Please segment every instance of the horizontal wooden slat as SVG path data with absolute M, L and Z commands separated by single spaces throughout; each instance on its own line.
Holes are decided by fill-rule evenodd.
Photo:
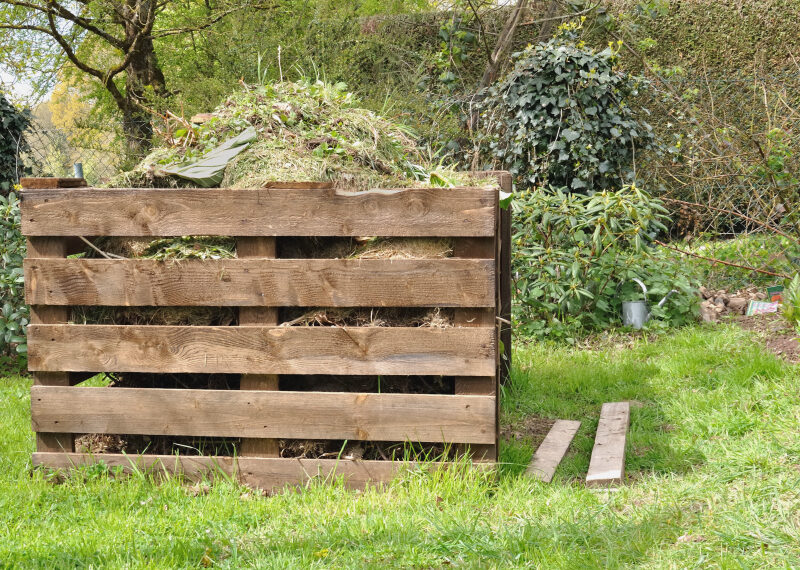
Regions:
M 234 477 L 242 484 L 267 491 L 276 491 L 287 486 L 303 485 L 315 477 L 330 481 L 340 478 L 348 488 L 363 488 L 370 484 L 388 482 L 404 469 L 433 469 L 448 468 L 451 464 L 444 462 L 429 462 L 417 463 L 411 462 L 325 459 L 263 458 L 245 458 L 194 456 L 105 454 L 92 455 L 76 453 L 33 453 L 33 465 L 54 469 L 67 470 L 79 466 L 101 462 L 110 467 L 121 467 L 124 472 L 141 471 L 156 473 L 180 474 L 190 480 L 213 479 L 215 474 L 221 473 L 228 477 Z M 491 464 L 474 464 L 478 470 L 492 469 Z
M 210 390 L 33 386 L 31 390 L 32 429 L 37 432 L 94 433 L 259 438 L 324 439 L 470 443 L 487 444 L 495 441 L 495 399 L 490 396 L 466 396 L 444 395 Z
M 69 325 L 28 325 L 29 370 L 36 371 L 282 374 L 427 375 L 490 376 L 495 374 L 496 335 L 494 327 L 454 328 L 441 329 L 410 327 L 260 327 Z
M 425 188 L 348 193 L 326 188 L 308 189 L 273 188 L 250 189 L 64 189 L 23 191 L 21 207 L 23 234 L 31 236 L 163 236 L 184 235 L 285 236 L 492 236 L 495 230 L 496 188 Z
M 86 180 L 82 178 L 55 178 L 29 177 L 29 178 L 20 178 L 20 184 L 23 189 L 41 189 L 64 188 L 69 188 L 86 187 L 87 185 Z
M 489 307 L 494 305 L 495 269 L 493 260 L 464 259 L 414 260 L 302 259 L 245 259 L 167 262 L 151 260 L 61 259 L 25 259 L 25 285 L 27 303 L 37 305 L 179 306 L 248 306 L 355 307 L 359 306 L 414 307 L 426 306 Z

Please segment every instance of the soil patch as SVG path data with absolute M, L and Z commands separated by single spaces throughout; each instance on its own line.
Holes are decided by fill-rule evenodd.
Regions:
M 731 317 L 730 321 L 744 329 L 756 333 L 769 350 L 780 357 L 792 363 L 800 363 L 800 342 L 798 333 L 788 325 L 786 321 L 779 313 L 750 316 L 736 315 Z
M 518 441 L 522 440 L 531 443 L 534 449 L 537 448 L 549 432 L 556 420 L 535 416 L 530 416 L 518 421 L 501 425 L 500 436 L 502 441 Z

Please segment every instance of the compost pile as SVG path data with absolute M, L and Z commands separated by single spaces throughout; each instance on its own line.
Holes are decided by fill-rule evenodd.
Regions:
M 160 132 L 165 142 L 131 171 L 118 175 L 112 182 L 112 187 L 194 188 L 198 183 L 166 173 L 201 159 L 219 145 L 254 129 L 255 137 L 224 169 L 219 186 L 245 189 L 278 186 L 283 182 L 325 182 L 342 192 L 423 186 L 494 185 L 496 181 L 444 168 L 428 159 L 410 131 L 393 120 L 356 106 L 355 98 L 341 84 L 329 85 L 318 81 L 245 86 L 212 112 L 196 118 L 195 123 L 175 121 Z M 439 238 L 385 238 L 365 236 L 350 238 L 277 238 L 277 257 L 290 258 L 435 259 L 452 256 L 453 241 Z M 281 309 L 280 326 L 398 326 L 453 327 L 452 309 L 345 308 L 296 307 Z M 236 258 L 236 239 L 223 236 L 185 236 L 173 238 L 98 238 L 84 254 L 88 257 L 150 258 L 163 260 Z M 236 326 L 239 318 L 236 309 L 220 307 L 74 307 L 71 318 L 73 322 L 103 324 L 198 325 Z M 452 393 L 453 378 L 432 377 L 384 378 L 326 377 L 281 377 L 281 390 L 293 390 Z M 173 453 L 232 454 L 239 441 L 156 437 L 85 435 L 77 445 L 96 453 L 111 451 Z M 282 457 L 351 456 L 378 459 L 409 453 L 409 446 L 363 442 L 343 449 L 341 441 L 312 442 L 280 441 Z M 136 387 L 238 389 L 239 375 L 166 374 L 113 374 L 110 385 Z M 428 446 L 412 454 L 440 455 L 439 447 Z
M 355 97 L 346 91 L 344 84 L 331 85 L 319 81 L 315 82 L 286 82 L 242 88 L 211 113 L 195 116 L 203 124 L 169 121 L 160 132 L 166 145 L 155 150 L 131 171 L 118 176 L 111 182 L 114 187 L 173 187 L 198 185 L 166 174 L 169 166 L 196 160 L 219 145 L 251 128 L 255 130 L 255 140 L 226 167 L 219 186 L 237 188 L 260 188 L 276 182 L 297 181 L 331 182 L 339 188 L 355 191 L 377 188 L 459 184 L 468 180 L 465 174 L 441 168 L 427 159 L 412 132 L 398 122 L 357 106 Z

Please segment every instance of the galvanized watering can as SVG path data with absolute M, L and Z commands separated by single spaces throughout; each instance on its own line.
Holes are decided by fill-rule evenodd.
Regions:
M 636 278 L 631 279 L 641 287 L 643 294 L 643 300 L 627 301 L 622 301 L 622 318 L 624 326 L 630 326 L 636 330 L 641 329 L 650 317 L 650 310 L 647 301 L 647 288 L 643 282 Z M 671 295 L 679 291 L 673 289 L 658 303 L 658 307 L 663 306 Z M 617 289 L 624 283 L 621 280 Z

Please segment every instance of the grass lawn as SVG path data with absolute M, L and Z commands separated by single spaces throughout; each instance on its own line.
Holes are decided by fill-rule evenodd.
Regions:
M 497 478 L 471 471 L 427 474 L 408 472 L 386 489 L 354 493 L 335 485 L 315 485 L 301 493 L 289 492 L 262 499 L 228 481 L 216 482 L 207 494 L 192 494 L 188 485 L 174 479 L 156 485 L 144 474 L 114 480 L 103 468 L 87 468 L 57 485 L 45 471 L 30 472 L 30 455 L 33 445 L 29 416 L 29 379 L 16 377 L 0 378 L 0 566 L 41 568 L 88 567 L 357 567 L 519 567 L 572 568 L 632 566 L 754 568 L 800 566 L 800 370 L 764 352 L 749 334 L 730 326 L 688 328 L 627 350 L 583 351 L 539 345 L 518 349 L 512 387 L 503 394 L 504 423 L 521 437 L 502 446 L 502 466 Z M 588 490 L 583 483 L 602 401 L 633 400 L 627 467 L 630 481 L 615 492 Z M 525 434 L 533 416 L 583 420 L 583 426 L 552 484 L 545 485 L 520 476 L 533 451 Z

